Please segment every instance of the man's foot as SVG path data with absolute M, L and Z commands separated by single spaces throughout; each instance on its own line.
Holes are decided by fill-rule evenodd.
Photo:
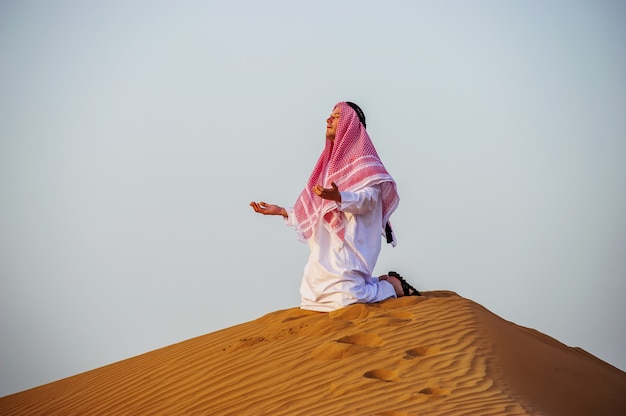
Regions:
M 380 280 L 384 280 L 392 284 L 396 294 L 396 297 L 400 297 L 404 296 L 404 295 L 401 283 L 396 277 L 385 275 L 379 277 Z
M 420 292 L 412 286 L 407 282 L 396 272 L 390 271 L 388 274 L 380 277 L 380 280 L 385 280 L 392 284 L 396 293 L 397 297 L 410 296 L 421 296 Z

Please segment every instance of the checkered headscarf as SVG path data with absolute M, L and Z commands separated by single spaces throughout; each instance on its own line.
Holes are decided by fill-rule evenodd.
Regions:
M 383 215 L 381 219 L 381 230 L 386 233 L 389 241 L 395 246 L 388 223 L 390 217 L 399 204 L 399 199 L 395 182 L 383 165 L 365 128 L 354 109 L 344 101 L 334 106 L 341 108 L 334 143 L 327 138 L 325 147 L 318 160 L 305 188 L 298 198 L 294 208 L 294 222 L 300 238 L 308 241 L 318 220 L 322 217 L 326 228 L 343 242 L 345 231 L 343 217 L 334 201 L 325 200 L 314 194 L 312 188 L 321 183 L 326 189 L 331 187 L 331 182 L 335 182 L 340 191 L 354 192 L 369 186 L 380 185 L 383 205 Z M 326 171 L 326 182 L 322 183 Z

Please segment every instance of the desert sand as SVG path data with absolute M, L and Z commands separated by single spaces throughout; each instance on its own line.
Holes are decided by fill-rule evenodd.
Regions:
M 0 398 L 0 415 L 386 415 L 564 415 L 626 415 L 626 374 L 580 349 L 569 347 L 548 336 L 506 321 L 479 305 L 452 292 L 425 292 L 423 297 L 407 297 L 374 304 L 357 304 L 329 313 L 308 312 L 295 308 L 273 312 L 256 320 L 192 339 L 103 367 L 18 393 Z

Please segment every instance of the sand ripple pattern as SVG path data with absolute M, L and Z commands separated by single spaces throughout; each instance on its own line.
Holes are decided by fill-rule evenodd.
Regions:
M 422 297 L 394 299 L 371 305 L 354 305 L 328 314 L 305 311 L 296 308 L 274 312 L 254 321 L 212 333 L 17 394 L 0 398 L 0 414 L 5 415 L 305 415 L 385 415 L 389 416 L 430 415 L 541 415 L 543 404 L 523 389 L 518 390 L 514 379 L 508 376 L 507 344 L 498 342 L 499 325 L 515 334 L 521 334 L 535 352 L 543 353 L 541 348 L 558 349 L 562 355 L 574 350 L 555 342 L 546 342 L 546 337 L 504 321 L 478 305 L 451 292 L 428 292 Z M 620 370 L 603 367 L 610 376 L 607 383 L 617 383 L 617 390 L 601 385 L 606 396 L 623 393 L 626 379 Z M 623 398 L 614 401 L 615 410 L 626 408 Z M 593 414 L 611 414 L 612 408 L 601 408 Z M 579 360 L 591 360 L 586 355 L 576 352 Z

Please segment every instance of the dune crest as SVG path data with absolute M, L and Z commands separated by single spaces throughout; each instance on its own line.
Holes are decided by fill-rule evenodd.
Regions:
M 577 348 L 570 348 L 543 334 L 505 321 L 479 305 L 450 292 L 426 292 L 424 297 L 408 297 L 367 305 L 358 304 L 330 313 L 317 313 L 294 308 L 270 313 L 256 320 L 192 339 L 49 384 L 0 398 L 0 415 L 80 415 L 103 414 L 128 415 L 378 415 L 397 416 L 420 415 L 619 415 L 626 407 L 626 374 Z

